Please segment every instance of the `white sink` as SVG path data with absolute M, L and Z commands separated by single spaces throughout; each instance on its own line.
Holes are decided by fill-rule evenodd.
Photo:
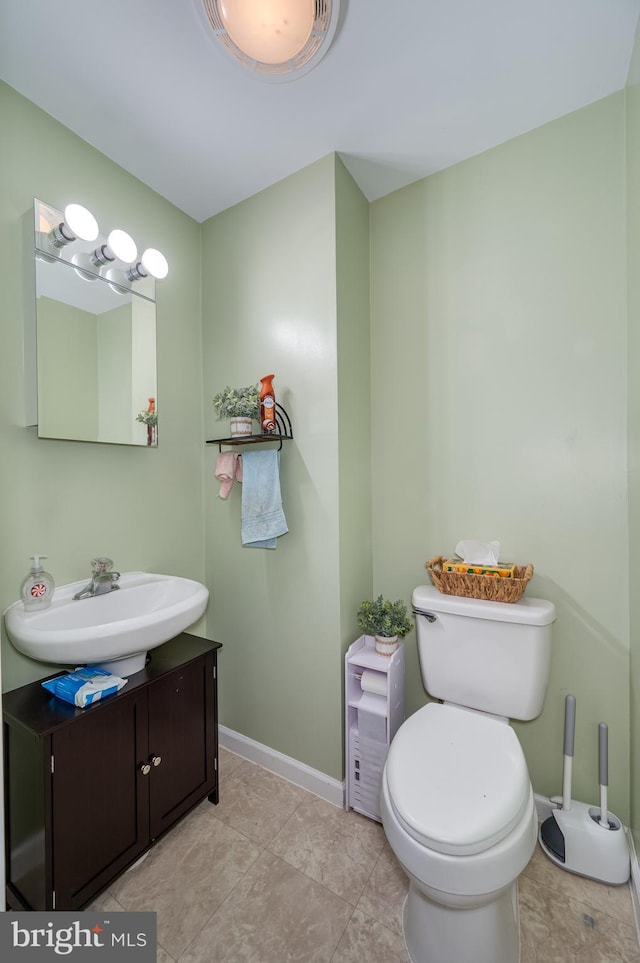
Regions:
M 88 579 L 55 588 L 51 606 L 42 611 L 26 612 L 22 601 L 15 602 L 5 611 L 5 622 L 8 634 L 15 647 L 30 658 L 48 663 L 77 666 L 88 664 L 101 666 L 117 675 L 126 676 L 143 669 L 148 651 L 169 640 L 195 623 L 205 611 L 208 600 L 208 589 L 197 581 L 173 576 L 140 572 L 122 573 L 117 584 L 120 588 L 103 595 L 76 600 L 72 596 L 86 586 Z

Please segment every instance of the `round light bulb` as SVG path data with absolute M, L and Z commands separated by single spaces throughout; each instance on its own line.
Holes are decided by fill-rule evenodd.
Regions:
M 144 251 L 141 258 L 141 263 L 146 272 L 157 279 L 164 279 L 168 273 L 168 262 L 162 253 L 156 249 L 149 248 Z
M 125 232 L 119 229 L 114 229 L 109 234 L 107 238 L 107 246 L 117 258 L 125 263 L 130 263 L 134 261 L 137 255 L 137 248 L 133 239 Z
M 76 275 L 85 281 L 92 282 L 98 280 L 98 276 L 92 268 L 91 260 L 88 254 L 84 253 L 76 253 L 71 259 Z
M 93 215 L 83 206 L 75 203 L 71 203 L 66 206 L 64 210 L 64 220 L 76 238 L 79 238 L 85 241 L 93 241 L 98 237 L 99 231 L 98 223 Z
M 295 57 L 305 45 L 311 33 L 315 14 L 315 0 L 238 0 L 219 0 L 220 16 L 229 36 L 235 45 L 249 57 L 262 63 L 275 64 L 285 63 Z
M 131 293 L 127 286 L 127 278 L 125 272 L 121 271 L 116 268 L 111 268 L 106 271 L 105 276 L 108 282 L 109 287 L 117 294 L 121 296 L 127 296 Z

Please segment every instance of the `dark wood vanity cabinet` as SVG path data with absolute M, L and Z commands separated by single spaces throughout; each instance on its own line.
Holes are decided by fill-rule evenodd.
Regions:
M 217 643 L 183 634 L 152 651 L 150 662 L 117 694 L 81 711 L 53 697 L 37 682 L 3 694 L 5 788 L 7 905 L 12 909 L 43 910 L 81 909 L 147 850 L 151 844 L 203 798 L 218 802 L 217 677 Z

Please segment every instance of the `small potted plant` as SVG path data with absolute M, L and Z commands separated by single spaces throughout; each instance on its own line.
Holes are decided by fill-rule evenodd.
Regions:
M 357 615 L 357 623 L 366 635 L 372 635 L 375 639 L 375 648 L 378 653 L 389 656 L 398 648 L 398 639 L 404 638 L 413 627 L 412 623 L 407 614 L 407 607 L 402 598 L 392 602 L 379 595 L 377 599 L 363 601 Z
M 213 405 L 219 419 L 230 419 L 230 436 L 252 435 L 252 420 L 259 418 L 259 388 L 258 384 L 241 388 L 232 388 L 227 386 L 220 392 L 213 397 Z

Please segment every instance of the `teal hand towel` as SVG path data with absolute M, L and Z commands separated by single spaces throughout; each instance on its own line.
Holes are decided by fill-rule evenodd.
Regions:
M 278 537 L 288 532 L 288 528 L 282 507 L 279 471 L 279 451 L 274 449 L 245 452 L 242 456 L 243 467 L 242 478 L 242 545 L 248 547 L 276 549 Z

